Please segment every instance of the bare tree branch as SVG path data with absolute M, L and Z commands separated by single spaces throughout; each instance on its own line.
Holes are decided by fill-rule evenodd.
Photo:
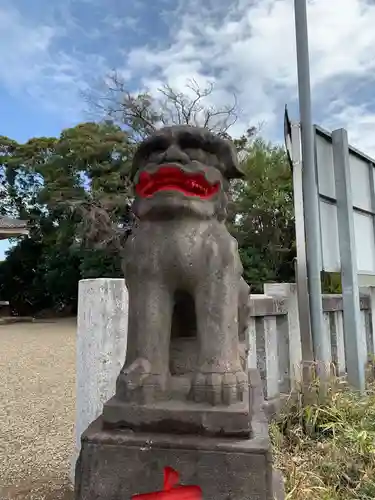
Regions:
M 101 93 L 86 95 L 87 102 L 98 112 L 114 121 L 126 126 L 136 142 L 150 135 L 153 131 L 161 126 L 183 124 L 188 124 L 206 127 L 220 135 L 225 135 L 229 129 L 238 120 L 238 104 L 235 94 L 233 104 L 216 107 L 212 104 L 213 99 L 211 97 L 215 90 L 212 82 L 202 89 L 194 79 L 188 80 L 186 84 L 186 92 L 177 91 L 167 84 L 158 89 L 158 96 L 152 96 L 146 92 L 135 95 L 129 92 L 126 85 L 126 81 L 118 72 L 113 71 L 107 78 Z

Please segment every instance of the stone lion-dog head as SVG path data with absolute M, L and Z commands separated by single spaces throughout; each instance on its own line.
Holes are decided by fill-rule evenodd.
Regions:
M 238 165 L 236 150 L 231 142 L 216 135 L 206 129 L 186 125 L 166 127 L 154 133 L 140 145 L 134 157 L 131 175 L 136 194 L 133 211 L 140 218 L 175 217 L 179 215 L 188 215 L 200 218 L 210 218 L 215 217 L 222 221 L 226 217 L 227 194 L 230 179 L 241 178 L 243 174 Z

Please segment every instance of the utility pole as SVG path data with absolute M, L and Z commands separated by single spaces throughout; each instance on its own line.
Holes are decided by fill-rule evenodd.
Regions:
M 321 284 L 321 260 L 320 256 L 321 248 L 320 242 L 321 238 L 320 230 L 318 189 L 315 168 L 314 134 L 312 121 L 310 77 L 308 35 L 307 16 L 307 0 L 294 0 L 298 79 L 299 103 L 301 131 L 302 160 L 303 164 L 302 177 L 307 261 L 307 268 L 311 329 L 314 351 L 314 357 L 317 364 L 318 373 L 321 378 L 326 379 L 326 375 L 329 371 L 329 339 L 325 338 L 324 331 Z

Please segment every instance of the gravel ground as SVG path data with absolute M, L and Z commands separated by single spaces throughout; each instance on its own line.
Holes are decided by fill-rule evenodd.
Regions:
M 0 500 L 69 500 L 73 498 L 68 476 L 69 467 L 74 444 L 73 435 L 75 403 L 75 321 L 70 319 L 49 322 L 23 323 L 0 326 Z

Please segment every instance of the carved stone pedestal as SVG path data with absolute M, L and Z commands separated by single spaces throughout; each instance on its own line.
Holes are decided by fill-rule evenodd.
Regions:
M 105 429 L 126 429 L 143 432 L 175 434 L 191 434 L 209 436 L 224 436 L 249 439 L 251 435 L 251 419 L 248 389 L 244 395 L 244 401 L 228 406 L 213 406 L 206 403 L 196 403 L 185 400 L 169 400 L 139 405 L 132 403 L 123 402 L 115 396 L 105 403 L 103 409 L 103 424 Z
M 170 466 L 180 473 L 181 484 L 201 486 L 204 500 L 274 500 L 275 491 L 268 437 L 261 434 L 255 438 L 247 440 L 159 434 L 135 433 L 131 431 L 103 431 L 101 419 L 97 419 L 83 435 L 81 455 L 77 463 L 76 478 L 76 500 L 130 500 L 132 495 L 162 490 L 163 472 L 164 467 Z
M 82 436 L 82 448 L 76 469 L 75 500 L 130 500 L 132 495 L 158 491 L 162 489 L 164 467 L 170 466 L 180 473 L 181 484 L 196 485 L 202 489 L 204 500 L 281 500 L 285 497 L 281 476 L 273 471 L 270 442 L 268 434 L 268 422 L 262 409 L 263 398 L 259 375 L 253 371 L 251 378 L 251 388 L 253 404 L 252 435 L 251 439 L 160 433 L 137 432 L 123 429 L 105 429 L 102 417 L 93 422 Z

